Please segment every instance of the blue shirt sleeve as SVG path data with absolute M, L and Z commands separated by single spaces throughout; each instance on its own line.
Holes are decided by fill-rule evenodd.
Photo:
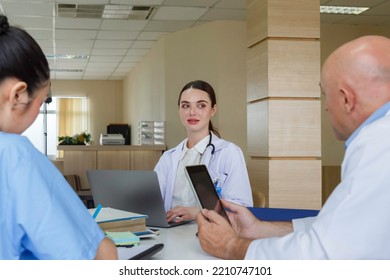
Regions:
M 0 154 L 2 165 L 7 160 L 7 174 L 2 173 L 1 184 L 8 194 L 8 200 L 2 203 L 6 204 L 7 214 L 0 218 L 5 220 L 4 224 L 5 228 L 1 229 L 1 242 L 9 242 L 0 258 L 15 259 L 25 256 L 32 256 L 38 259 L 93 259 L 96 255 L 97 249 L 105 235 L 93 219 L 80 199 L 61 174 L 49 160 L 32 146 L 27 139 L 9 147 L 8 152 Z

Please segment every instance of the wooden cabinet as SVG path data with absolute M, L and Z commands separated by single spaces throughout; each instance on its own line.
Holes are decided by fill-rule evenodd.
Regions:
M 63 162 L 63 174 L 65 175 L 72 174 L 79 175 L 81 183 L 82 189 L 89 189 L 88 181 L 86 175 L 86 170 L 95 169 L 108 170 L 106 169 L 127 170 L 153 170 L 155 166 L 166 147 L 164 146 L 111 146 L 83 146 L 62 145 L 57 148 L 62 151 L 64 155 Z

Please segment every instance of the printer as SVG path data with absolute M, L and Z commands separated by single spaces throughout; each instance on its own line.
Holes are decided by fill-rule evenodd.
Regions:
M 100 134 L 100 145 L 124 145 L 125 143 L 125 139 L 122 134 Z

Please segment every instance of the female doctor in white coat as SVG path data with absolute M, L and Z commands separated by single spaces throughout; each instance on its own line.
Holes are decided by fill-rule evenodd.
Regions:
M 211 118 L 216 114 L 216 97 L 213 88 L 206 82 L 198 80 L 191 82 L 184 86 L 179 96 L 178 104 L 181 121 L 185 127 L 188 137 L 177 146 L 165 152 L 160 159 L 155 168 L 157 173 L 167 215 L 168 222 L 180 222 L 194 219 L 199 210 L 197 202 L 185 173 L 184 167 L 190 165 L 205 164 L 214 182 L 223 198 L 245 206 L 253 206 L 252 195 L 246 165 L 242 151 L 237 145 L 219 138 L 219 133 L 212 127 Z

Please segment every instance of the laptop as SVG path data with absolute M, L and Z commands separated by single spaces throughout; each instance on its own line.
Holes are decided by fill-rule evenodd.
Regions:
M 155 227 L 167 228 L 180 225 L 189 222 L 168 223 L 166 219 L 166 215 L 156 172 L 148 170 L 86 170 L 87 176 L 92 195 L 95 205 L 100 204 L 105 207 L 109 207 L 121 210 L 148 215 L 146 222 L 146 226 Z

